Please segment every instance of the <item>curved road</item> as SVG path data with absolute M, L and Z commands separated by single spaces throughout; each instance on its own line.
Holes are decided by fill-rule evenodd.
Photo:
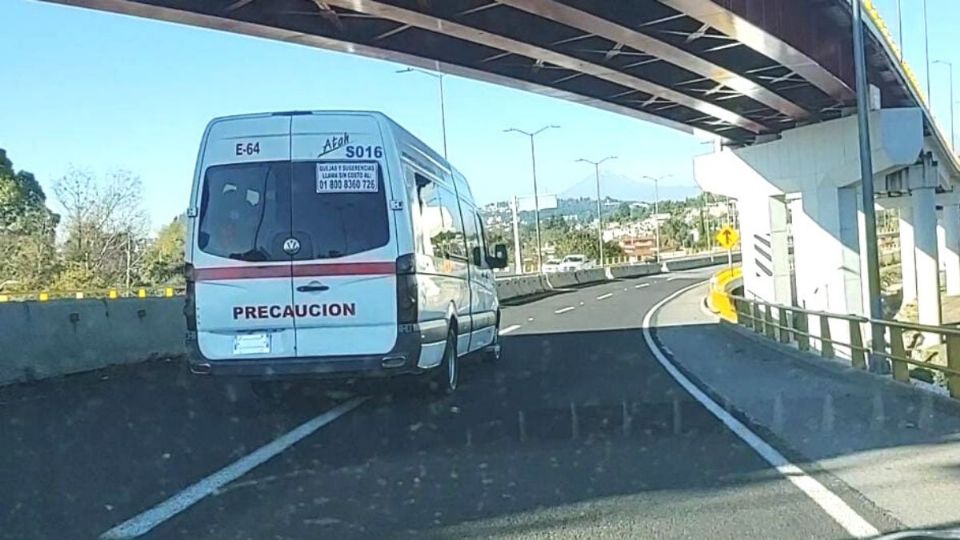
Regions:
M 645 345 L 640 324 L 645 313 L 662 298 L 709 275 L 709 270 L 606 283 L 504 308 L 504 358 L 498 365 L 467 362 L 457 394 L 431 402 L 401 383 L 365 383 L 347 392 L 330 382 L 298 390 L 279 403 L 265 404 L 237 387 L 187 375 L 176 363 L 151 364 L 11 389 L 0 395 L 0 430 L 5 440 L 0 460 L 0 538 L 95 537 L 150 508 L 358 393 L 368 400 L 178 514 L 158 519 L 147 538 L 332 538 L 443 537 L 776 538 L 845 537 L 845 531 L 692 398 L 661 367 Z

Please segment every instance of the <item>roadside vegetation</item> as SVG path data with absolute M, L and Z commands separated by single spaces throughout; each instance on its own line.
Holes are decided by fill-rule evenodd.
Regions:
M 79 169 L 72 169 L 54 182 L 54 201 L 50 201 L 32 172 L 16 169 L 5 150 L 0 149 L 0 295 L 48 291 L 52 293 L 93 292 L 109 289 L 128 290 L 141 287 L 180 287 L 183 283 L 183 246 L 186 225 L 180 216 L 153 233 L 142 203 L 142 186 L 139 178 L 129 171 L 116 171 L 100 177 Z

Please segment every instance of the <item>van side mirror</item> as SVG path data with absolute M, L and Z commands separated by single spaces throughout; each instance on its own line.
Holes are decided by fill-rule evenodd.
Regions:
M 507 248 L 505 244 L 496 244 L 494 247 L 494 255 L 488 258 L 488 263 L 491 268 L 496 269 L 502 269 L 507 267 L 508 263 L 508 259 Z

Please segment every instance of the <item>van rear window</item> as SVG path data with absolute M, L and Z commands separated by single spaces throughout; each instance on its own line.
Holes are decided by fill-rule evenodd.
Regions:
M 199 220 L 198 247 L 203 252 L 222 257 L 253 262 L 334 258 L 364 252 L 387 244 L 389 240 L 388 216 L 383 179 L 377 165 L 375 191 L 368 183 L 354 191 L 347 190 L 335 191 L 318 189 L 317 162 L 260 162 L 215 166 L 207 169 L 202 190 Z M 290 238 L 296 238 L 300 245 L 299 251 L 291 256 L 283 250 L 283 243 Z
M 290 176 L 291 168 L 289 162 L 262 162 L 215 166 L 207 169 L 202 191 L 198 237 L 198 248 L 204 252 L 217 256 L 246 261 L 282 261 L 291 258 L 282 250 L 283 242 L 290 237 L 291 225 L 290 200 Z

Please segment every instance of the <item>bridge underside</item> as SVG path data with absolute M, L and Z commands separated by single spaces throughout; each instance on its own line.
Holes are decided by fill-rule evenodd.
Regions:
M 630 2 L 595 0 L 51 0 L 57 2 L 254 35 L 403 62 L 560 97 L 686 130 L 712 133 L 735 145 L 752 144 L 760 135 L 775 134 L 800 125 L 843 116 L 854 101 L 849 6 L 844 0 L 637 0 Z M 885 106 L 916 106 L 874 35 L 870 37 L 871 79 L 881 90 Z

